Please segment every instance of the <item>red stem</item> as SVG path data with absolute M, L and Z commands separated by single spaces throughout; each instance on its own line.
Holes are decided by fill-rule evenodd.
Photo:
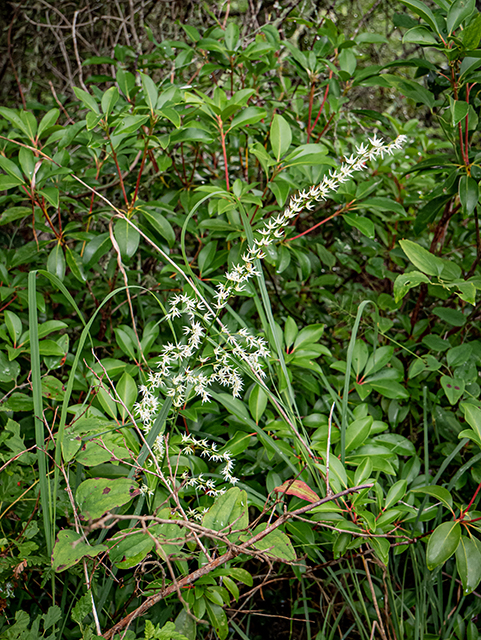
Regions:
M 225 134 L 224 134 L 222 121 L 220 116 L 217 116 L 218 120 L 221 137 L 221 141 L 225 168 L 226 190 L 229 191 L 230 189 L 228 171 L 228 166 L 226 149 L 225 140 Z
M 144 148 L 143 155 L 140 166 L 136 183 L 136 185 L 132 201 L 131 207 L 133 208 L 134 205 L 137 198 L 141 178 L 146 158 L 148 148 L 148 144 L 149 142 L 147 138 Z
M 311 84 L 311 88 L 309 98 L 308 122 L 307 131 L 307 143 L 309 143 L 311 132 L 311 123 L 312 111 L 314 95 L 315 87 L 315 82 L 314 80 Z
M 326 87 L 323 99 L 319 110 L 315 120 L 310 131 L 309 132 L 309 136 L 312 129 L 313 131 L 323 110 L 326 100 L 328 96 L 330 87 L 329 82 Z M 329 76 L 329 80 L 331 79 L 333 74 L 333 73 L 331 69 Z M 309 137 L 308 135 L 308 139 L 309 141 Z
M 332 219 L 341 213 L 341 210 L 339 210 L 327 218 L 326 218 L 307 230 L 296 236 L 291 238 L 287 239 L 287 242 L 289 242 L 299 238 L 303 236 Z
M 462 520 L 467 512 L 468 512 L 481 488 L 481 483 L 480 483 L 477 488 L 471 500 L 465 510 L 462 511 L 460 515 L 459 520 Z

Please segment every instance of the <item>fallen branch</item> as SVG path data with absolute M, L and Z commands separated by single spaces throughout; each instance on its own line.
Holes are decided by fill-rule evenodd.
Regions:
M 141 616 L 153 606 L 179 589 L 192 584 L 197 580 L 207 574 L 246 551 L 290 519 L 310 511 L 318 506 L 373 486 L 372 484 L 366 484 L 344 490 L 341 492 L 295 510 L 283 514 L 273 523 L 241 545 L 233 545 L 227 552 L 186 576 L 149 597 L 137 608 L 104 633 L 102 637 L 106 640 L 112 640 L 115 634 L 126 628 L 137 618 Z

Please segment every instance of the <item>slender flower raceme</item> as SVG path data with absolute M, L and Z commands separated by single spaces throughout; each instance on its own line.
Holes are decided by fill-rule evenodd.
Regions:
M 356 154 L 348 157 L 338 169 L 330 171 L 319 184 L 292 196 L 284 212 L 266 222 L 263 228 L 257 231 L 260 235 L 249 249 L 242 257 L 242 261 L 231 269 L 226 275 L 227 283 L 218 285 L 216 295 L 216 309 L 220 310 L 225 307 L 232 294 L 243 290 L 245 283 L 257 273 L 253 263 L 265 256 L 263 248 L 282 239 L 289 221 L 296 217 L 303 209 L 312 209 L 315 203 L 326 199 L 329 194 L 336 191 L 340 185 L 352 178 L 354 173 L 363 169 L 368 161 L 387 155 L 392 155 L 394 151 L 401 149 L 407 138 L 401 134 L 394 142 L 387 144 L 375 136 L 369 140 L 370 146 L 362 144 L 356 149 Z
M 265 376 L 264 361 L 270 354 L 265 340 L 243 328 L 235 332 L 230 331 L 220 318 L 219 313 L 227 304 L 232 294 L 243 290 L 247 282 L 258 274 L 255 263 L 264 257 L 264 248 L 282 239 L 289 224 L 304 209 L 312 209 L 315 203 L 324 200 L 370 161 L 400 149 L 407 138 L 402 135 L 388 145 L 374 135 L 367 145 L 363 144 L 335 170 L 331 170 L 320 183 L 294 195 L 283 212 L 267 221 L 257 234 L 251 246 L 243 255 L 240 263 L 234 266 L 226 274 L 226 282 L 218 284 L 214 304 L 210 305 L 194 287 L 197 295 L 177 294 L 171 298 L 166 320 L 172 321 L 184 317 L 183 336 L 179 342 L 163 344 L 157 370 L 148 374 L 148 383 L 140 387 L 142 398 L 134 407 L 146 433 L 150 430 L 160 407 L 159 390 L 172 399 L 173 406 L 180 409 L 190 398 L 199 397 L 204 403 L 210 400 L 212 384 L 220 385 L 229 389 L 235 398 L 241 395 L 243 381 L 238 364 L 242 362 L 260 383 Z M 199 446 L 202 450 L 202 456 L 213 462 L 225 461 L 221 474 L 225 482 L 234 485 L 239 481 L 232 474 L 234 464 L 228 452 L 219 455 L 214 446 L 189 436 L 184 436 L 183 441 L 185 454 Z M 206 480 L 201 476 L 183 478 L 187 486 L 195 487 L 212 496 L 218 495 L 225 489 L 217 489 L 213 480 Z M 154 445 L 154 454 L 159 460 L 164 454 L 163 440 L 159 435 Z M 213 335 L 213 320 L 221 327 L 217 335 Z

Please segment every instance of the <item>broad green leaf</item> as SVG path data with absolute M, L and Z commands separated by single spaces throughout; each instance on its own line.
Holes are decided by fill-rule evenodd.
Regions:
M 424 26 L 417 26 L 410 29 L 404 34 L 403 39 L 403 43 L 407 43 L 418 44 L 426 46 L 439 44 L 439 42 L 431 30 Z
M 238 48 L 240 31 L 238 25 L 230 20 L 225 30 L 224 39 L 227 50 L 231 52 L 235 51 Z
M 417 487 L 411 490 L 412 493 L 420 493 L 424 495 L 428 495 L 443 503 L 451 512 L 453 512 L 452 505 L 453 504 L 452 497 L 450 493 L 446 488 L 435 485 L 431 485 L 423 487 Z
M 289 349 L 293 344 L 297 336 L 299 331 L 297 325 L 293 319 L 293 318 L 289 316 L 286 321 L 284 329 L 284 341 L 287 349 Z
M 141 72 L 140 74 L 145 100 L 150 110 L 153 116 L 157 103 L 158 99 L 158 90 L 157 86 L 153 80 L 147 75 Z
M 442 376 L 440 381 L 443 389 L 451 405 L 456 404 L 463 395 L 465 390 L 465 380 L 458 378 L 452 378 L 448 376 Z
M 115 508 L 123 505 L 127 503 L 134 497 L 140 493 L 137 483 L 127 478 L 119 478 L 114 480 L 106 478 L 92 478 L 82 482 L 77 489 L 75 498 L 81 513 L 87 519 L 98 519 L 105 513 Z
M 108 544 L 110 549 L 109 554 L 110 561 L 117 567 L 121 569 L 128 569 L 138 565 L 155 546 L 155 542 L 149 534 L 141 530 L 137 532 L 127 529 L 109 539 Z
M 84 264 L 81 257 L 77 252 L 73 250 L 66 246 L 66 262 L 72 273 L 76 279 L 83 283 L 87 280 L 84 269 Z
M 51 251 L 48 257 L 47 262 L 47 270 L 51 273 L 56 276 L 61 280 L 63 280 L 65 275 L 66 265 L 65 258 L 62 247 L 60 243 L 56 243 L 54 247 Z
M 103 388 L 99 386 L 97 390 L 96 396 L 100 404 L 103 409 L 111 418 L 116 419 L 117 415 L 117 404 L 114 400 L 110 392 Z
M 373 422 L 372 416 L 366 416 L 350 423 L 346 429 L 345 444 L 345 452 L 347 453 L 357 448 L 362 445 L 369 435 Z
M 440 524 L 431 535 L 428 542 L 426 553 L 426 558 L 428 569 L 432 570 L 441 565 L 453 555 L 458 547 L 461 536 L 461 525 L 457 522 L 450 521 Z
M 264 413 L 267 405 L 268 397 L 266 393 L 258 383 L 253 389 L 249 397 L 249 409 L 253 419 L 255 420 L 256 424 L 258 424 L 260 419 Z
M 237 487 L 231 487 L 225 494 L 218 496 L 213 504 L 203 518 L 203 526 L 209 529 L 226 532 L 226 529 L 239 530 L 244 529 L 248 527 L 249 520 L 247 500 L 247 494 L 243 489 L 242 491 Z
M 140 237 L 139 232 L 130 225 L 127 220 L 121 219 L 116 221 L 114 228 L 114 235 L 119 247 L 122 257 L 131 258 L 136 252 L 139 245 Z
M 59 572 L 63 571 L 73 566 L 84 557 L 94 557 L 108 549 L 106 545 L 102 544 L 92 546 L 81 540 L 84 536 L 68 529 L 59 531 L 52 555 L 52 564 L 54 571 Z
M 258 107 L 247 107 L 235 116 L 229 128 L 229 132 L 238 127 L 254 124 L 258 122 L 267 116 L 267 112 L 263 109 Z
M 475 50 L 478 48 L 481 37 L 481 14 L 478 13 L 475 17 L 464 30 L 462 36 L 462 40 L 464 47 L 468 50 Z
M 307 345 L 317 343 L 323 334 L 325 326 L 324 324 L 313 324 L 303 328 L 297 335 L 294 344 L 293 352 L 300 349 L 305 348 Z
M 289 537 L 278 529 L 276 529 L 268 534 L 262 539 L 254 544 L 252 546 L 260 551 L 264 551 L 268 556 L 289 562 L 292 562 L 296 560 L 296 554 Z M 256 535 L 264 530 L 269 525 L 265 522 L 258 525 L 253 532 L 253 535 Z M 246 540 L 246 535 L 242 537 Z
M 473 404 L 465 402 L 461 404 L 461 409 L 463 410 L 465 419 L 467 423 L 471 426 L 473 430 L 477 435 L 481 442 L 481 409 Z
M 146 221 L 152 226 L 157 233 L 167 241 L 170 247 L 174 245 L 176 238 L 175 233 L 169 221 L 158 211 L 151 207 L 141 208 L 141 212 Z
M 461 204 L 466 215 L 471 215 L 475 208 L 478 202 L 479 193 L 478 188 L 478 183 L 471 177 L 465 176 L 460 177 L 459 186 L 459 196 Z
M 475 0 L 455 0 L 449 9 L 446 20 L 448 34 L 451 35 L 454 30 L 476 10 L 476 4 Z
M 210 600 L 205 600 L 206 608 L 208 615 L 210 621 L 215 630 L 219 640 L 226 640 L 229 633 L 229 627 L 226 613 L 222 607 L 209 601 Z
M 358 229 L 361 233 L 369 238 L 374 238 L 375 234 L 374 223 L 368 218 L 360 216 L 356 214 L 350 213 L 352 214 L 343 214 L 343 218 L 349 225 L 354 227 Z
M 469 111 L 469 106 L 467 102 L 463 101 L 450 99 L 451 123 L 453 127 L 459 123 L 460 121 L 464 120 Z
M 273 153 L 279 163 L 281 157 L 288 151 L 292 141 L 292 134 L 290 126 L 286 120 L 282 116 L 275 114 L 272 121 L 270 131 L 270 141 Z
M 400 480 L 391 486 L 387 494 L 383 509 L 385 511 L 395 504 L 400 500 L 404 498 L 406 494 L 407 482 L 404 478 L 403 480 Z
M 138 391 L 137 385 L 132 377 L 125 371 L 116 386 L 116 391 L 123 404 L 118 407 L 119 413 L 123 422 L 129 419 L 128 412 L 132 410 L 133 406 L 137 399 Z
M 410 271 L 410 272 L 398 275 L 393 286 L 393 293 L 396 304 L 407 294 L 410 289 L 418 286 L 423 283 L 430 283 L 429 278 L 425 274 L 418 271 Z
M 419 245 L 409 240 L 401 240 L 400 243 L 402 249 L 410 261 L 423 273 L 433 276 L 440 276 L 444 267 L 444 261 L 431 253 Z
M 15 347 L 18 340 L 22 334 L 22 322 L 18 315 L 8 309 L 4 310 L 4 317 L 6 326 L 12 340 Z
M 464 596 L 472 593 L 477 587 L 481 580 L 481 551 L 477 543 L 467 536 L 461 536 L 460 543 L 456 550 L 456 564 L 458 572 L 462 582 Z
M 4 170 L 10 177 L 14 179 L 18 179 L 17 184 L 25 182 L 21 171 L 17 165 L 11 160 L 1 155 L 0 156 L 0 168 Z
M 90 110 L 97 115 L 100 115 L 100 112 L 98 104 L 94 97 L 87 92 L 77 87 L 74 87 L 74 92 L 77 98 Z
M 413 80 L 389 74 L 383 74 L 382 78 L 388 81 L 390 85 L 394 87 L 402 94 L 406 97 L 425 105 L 432 109 L 435 101 L 434 94 L 426 89 L 425 87 Z
M 429 7 L 425 4 L 419 0 L 401 0 L 402 3 L 413 11 L 418 15 L 425 20 L 434 31 L 439 34 L 439 29 L 434 15 Z
M 112 86 L 103 94 L 101 102 L 102 110 L 106 117 L 108 117 L 112 111 L 117 102 L 119 98 L 119 92 L 116 86 Z
M 37 133 L 37 137 L 40 139 L 43 133 L 49 129 L 50 127 L 54 126 L 59 117 L 60 113 L 59 109 L 53 108 L 46 113 L 43 117 L 39 124 Z
M 317 502 L 320 498 L 305 482 L 298 479 L 288 480 L 278 487 L 274 487 L 274 491 L 281 494 L 293 495 L 297 497 L 312 503 Z
M 464 326 L 467 320 L 467 316 L 463 314 L 460 310 L 448 308 L 449 307 L 435 307 L 433 310 L 433 314 L 435 315 L 445 322 L 453 326 L 458 326 L 456 327 Z

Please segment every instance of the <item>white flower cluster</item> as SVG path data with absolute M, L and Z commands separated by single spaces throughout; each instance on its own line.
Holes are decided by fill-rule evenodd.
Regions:
M 304 209 L 312 210 L 315 202 L 323 201 L 331 193 L 336 191 L 341 184 L 352 178 L 353 173 L 362 170 L 368 161 L 381 157 L 385 154 L 391 155 L 394 151 L 401 149 L 408 137 L 399 135 L 391 144 L 384 144 L 383 140 L 375 136 L 369 139 L 370 146 L 362 144 L 356 148 L 356 155 L 352 155 L 336 170 L 331 170 L 329 175 L 325 176 L 321 183 L 292 196 L 284 212 L 266 222 L 263 228 L 257 231 L 261 236 L 255 239 L 253 245 L 242 257 L 242 262 L 234 266 L 230 272 L 226 273 L 227 284 L 221 283 L 217 286 L 216 299 L 216 309 L 220 310 L 225 307 L 230 296 L 234 293 L 243 291 L 246 282 L 254 276 L 258 275 L 253 263 L 257 259 L 261 259 L 265 256 L 263 248 L 282 239 L 289 221 L 296 217 Z
M 240 481 L 232 473 L 234 466 L 234 462 L 229 451 L 219 452 L 215 443 L 210 443 L 205 439 L 199 440 L 190 434 L 183 434 L 182 439 L 182 445 L 185 445 L 181 452 L 185 455 L 190 455 L 194 454 L 196 448 L 201 449 L 201 457 L 205 457 L 212 462 L 226 462 L 225 466 L 221 469 L 221 474 L 224 480 L 234 486 Z M 182 477 L 187 487 L 194 487 L 199 490 L 212 497 L 216 497 L 225 493 L 225 488 L 217 489 L 214 479 L 204 479 L 203 474 L 189 478 L 186 471 Z
M 159 400 L 154 391 L 162 386 L 167 396 L 172 397 L 174 406 L 181 407 L 190 395 L 199 396 L 204 403 L 210 399 L 209 389 L 214 382 L 230 389 L 234 397 L 239 397 L 243 386 L 243 380 L 233 360 L 234 356 L 245 362 L 251 370 L 261 377 L 265 377 L 262 365 L 262 359 L 270 356 L 266 342 L 263 338 L 251 335 L 247 329 L 242 328 L 234 335 L 222 324 L 222 335 L 225 339 L 227 349 L 219 345 L 213 348 L 213 357 L 201 357 L 198 353 L 206 336 L 205 330 L 195 318 L 195 312 L 204 312 L 205 306 L 203 302 L 186 295 L 176 295 L 171 303 L 168 317 L 173 318 L 186 314 L 189 322 L 183 328 L 186 342 L 182 344 L 169 343 L 163 346 L 157 372 L 150 372 L 148 376 L 148 385 L 141 385 L 142 400 L 134 405 L 134 409 L 143 423 L 145 432 L 149 431 L 159 408 Z M 193 369 L 184 363 L 195 355 L 200 365 Z M 207 312 L 204 317 L 211 314 Z

